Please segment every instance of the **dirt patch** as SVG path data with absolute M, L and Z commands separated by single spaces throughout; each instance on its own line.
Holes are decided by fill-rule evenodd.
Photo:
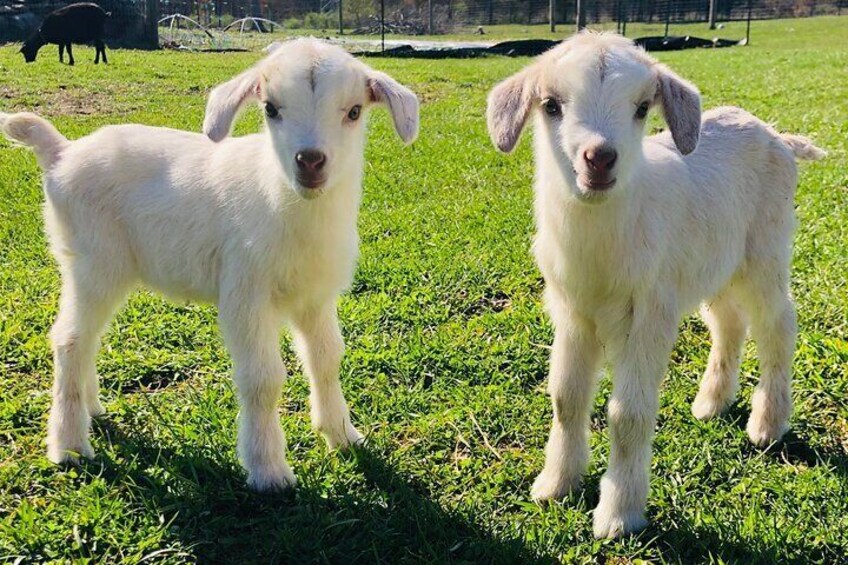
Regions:
M 47 116 L 62 116 L 124 113 L 130 109 L 126 106 L 115 102 L 115 98 L 110 92 L 92 91 L 76 87 L 60 85 L 57 90 L 47 91 L 32 91 L 9 86 L 3 84 L 0 88 L 0 105 L 7 111 L 34 111 Z

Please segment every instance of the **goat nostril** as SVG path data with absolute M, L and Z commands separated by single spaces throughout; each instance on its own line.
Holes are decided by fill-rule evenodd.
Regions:
M 316 171 L 321 170 L 326 161 L 326 157 L 322 152 L 315 150 L 303 150 L 296 154 L 295 159 L 298 169 Z
M 595 149 L 589 149 L 585 151 L 583 155 L 584 159 L 593 171 L 607 171 L 613 167 L 617 159 L 617 152 L 612 149 L 602 147 Z

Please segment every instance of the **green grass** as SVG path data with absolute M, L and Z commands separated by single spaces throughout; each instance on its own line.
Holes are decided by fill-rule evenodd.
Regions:
M 831 153 L 827 160 L 801 167 L 793 286 L 800 322 L 791 435 L 785 445 L 764 453 L 749 446 L 743 430 L 757 370 L 749 348 L 739 401 L 726 416 L 709 423 L 696 422 L 688 411 L 709 350 L 707 331 L 696 317 L 685 320 L 663 391 L 653 462 L 648 531 L 619 541 L 594 541 L 590 515 L 609 448 L 604 409 L 611 385 L 603 378 L 593 412 L 592 463 L 584 488 L 561 503 L 540 509 L 529 501 L 529 486 L 541 466 L 551 408 L 543 386 L 552 331 L 540 305 L 541 281 L 528 250 L 532 236 L 531 147 L 526 138 L 513 156 L 497 155 L 485 133 L 485 96 L 491 85 L 528 63 L 526 59 L 424 61 L 377 59 L 370 61 L 421 93 L 422 137 L 410 148 L 401 147 L 384 112 L 373 113 L 361 217 L 362 257 L 352 290 L 341 301 L 340 314 L 348 347 L 341 378 L 359 428 L 370 435 L 370 449 L 354 454 L 329 454 L 308 423 L 307 387 L 285 336 L 281 343 L 291 374 L 279 404 L 299 487 L 288 495 L 266 496 L 248 492 L 234 452 L 237 407 L 213 307 L 172 304 L 146 292 L 135 295 L 108 332 L 98 363 L 108 414 L 93 426 L 96 460 L 64 471 L 47 463 L 43 444 L 52 365 L 46 336 L 57 306 L 58 276 L 42 235 L 40 173 L 30 151 L 0 143 L 0 560 L 31 562 L 363 562 L 517 562 L 848 563 L 848 200 L 848 81 L 848 25 L 838 18 L 764 22 L 752 47 L 661 54 L 661 59 L 702 88 L 706 107 L 735 103 L 786 130 L 808 134 Z M 24 65 L 14 46 L 0 47 L 0 110 L 38 110 L 74 139 L 106 123 L 142 122 L 200 131 L 205 91 L 255 61 L 260 55 L 114 51 L 107 66 L 93 66 L 93 49 L 79 49 L 76 68 L 61 66 L 50 49 L 34 65 Z M 251 110 L 238 126 L 239 133 L 257 129 L 260 113 Z

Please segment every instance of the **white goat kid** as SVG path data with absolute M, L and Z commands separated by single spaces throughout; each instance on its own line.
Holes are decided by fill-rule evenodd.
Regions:
M 363 438 L 351 423 L 338 378 L 343 345 L 336 314 L 336 298 L 352 281 L 358 249 L 357 220 L 363 170 L 366 110 L 375 103 L 387 104 L 400 137 L 408 144 L 418 133 L 418 101 L 414 94 L 384 74 L 372 70 L 339 48 L 314 40 L 291 41 L 244 73 L 213 90 L 209 99 L 203 135 L 138 125 L 110 126 L 76 141 L 68 141 L 51 124 L 32 114 L 0 114 L 0 126 L 7 136 L 33 147 L 44 173 L 46 227 L 63 279 L 58 318 L 51 333 L 56 374 L 47 440 L 49 458 L 56 463 L 94 455 L 88 436 L 90 417 L 102 413 L 94 364 L 100 336 L 119 304 L 139 281 L 170 296 L 218 303 L 220 328 L 234 363 L 234 378 L 240 403 L 238 451 L 252 487 L 261 490 L 286 488 L 296 482 L 285 456 L 285 440 L 277 412 L 277 402 L 286 373 L 279 350 L 278 331 L 282 321 L 289 323 L 311 384 L 312 424 L 324 434 L 331 449 L 359 443 Z M 250 101 L 261 101 L 267 117 L 266 132 L 224 140 L 238 110 Z
M 610 458 L 593 524 L 596 537 L 612 537 L 644 527 L 652 440 L 658 408 L 658 394 L 682 315 L 700 304 L 713 338 L 712 352 L 692 412 L 702 420 L 718 414 L 734 400 L 742 346 L 747 327 L 758 344 L 762 377 L 753 397 L 753 407 L 746 431 L 759 447 L 781 438 L 791 413 L 790 375 L 796 330 L 795 312 L 789 294 L 789 271 L 794 220 L 793 199 L 797 181 L 795 158 L 816 159 L 824 154 L 803 137 L 782 135 L 751 115 L 737 108 L 718 108 L 701 117 L 699 92 L 624 37 L 584 32 L 538 58 L 534 64 L 495 87 L 489 97 L 488 117 L 490 134 L 499 150 L 511 152 L 530 113 L 535 114 L 536 191 L 535 208 L 538 229 L 533 251 L 546 281 L 546 303 L 556 328 L 548 379 L 554 414 L 544 468 L 531 490 L 536 500 L 559 498 L 578 486 L 589 461 L 588 426 L 595 380 L 603 356 L 612 365 L 614 384 L 609 406 Z M 643 139 L 646 114 L 653 105 L 660 105 L 671 132 Z

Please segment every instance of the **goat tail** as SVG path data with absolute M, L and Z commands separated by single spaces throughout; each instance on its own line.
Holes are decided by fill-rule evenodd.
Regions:
M 828 154 L 819 147 L 815 146 L 809 138 L 800 135 L 788 134 L 779 134 L 780 140 L 792 151 L 796 158 L 803 160 L 817 160 L 824 157 Z
M 36 154 L 39 163 L 44 170 L 48 169 L 59 160 L 62 151 L 69 143 L 68 139 L 61 134 L 50 122 L 32 113 L 23 113 L 9 114 L 0 112 L 0 131 L 10 139 L 32 148 Z

